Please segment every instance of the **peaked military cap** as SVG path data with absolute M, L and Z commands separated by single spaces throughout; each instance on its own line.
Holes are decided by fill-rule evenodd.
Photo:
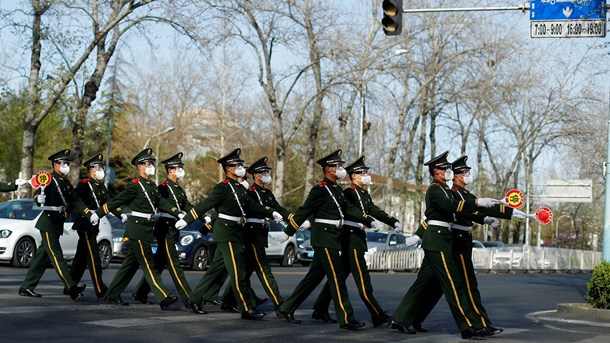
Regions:
M 135 166 L 146 161 L 156 161 L 156 158 L 152 155 L 153 151 L 152 148 L 147 148 L 141 151 L 132 159 L 131 164 Z
M 249 167 L 247 171 L 251 174 L 258 173 L 271 170 L 272 168 L 267 165 L 268 158 L 267 157 L 263 157 L 253 163 Z
M 103 156 L 102 154 L 98 154 L 94 156 L 85 161 L 83 164 L 86 168 L 90 168 L 95 166 L 96 165 L 104 164 L 103 160 Z
M 370 169 L 370 167 L 366 166 L 364 162 L 365 156 L 360 156 L 357 160 L 353 162 L 345 168 L 348 174 L 352 174 L 359 171 L 366 170 Z
M 216 161 L 224 166 L 231 163 L 242 163 L 245 161 L 240 158 L 241 150 L 240 148 L 237 148 L 232 151 L 226 155 Z
M 183 153 L 181 152 L 180 152 L 160 162 L 163 164 L 167 167 L 171 165 L 178 165 L 183 166 L 184 164 L 181 159 L 183 157 Z
M 330 164 L 340 162 L 344 163 L 345 161 L 341 159 L 342 150 L 340 149 L 333 152 L 328 155 L 323 157 L 315 162 L 323 167 Z
M 443 169 L 444 168 L 450 168 L 451 164 L 447 161 L 448 151 L 446 151 L 424 163 L 424 166 L 428 166 L 431 170 L 435 168 Z
M 62 150 L 57 152 L 48 157 L 48 161 L 49 160 L 53 162 L 62 161 L 71 161 L 73 160 L 71 156 L 70 157 L 71 151 L 70 149 L 64 149 Z
M 464 171 L 467 171 L 471 169 L 466 163 L 468 159 L 468 156 L 464 155 L 452 162 L 452 170 L 456 173 L 460 173 Z

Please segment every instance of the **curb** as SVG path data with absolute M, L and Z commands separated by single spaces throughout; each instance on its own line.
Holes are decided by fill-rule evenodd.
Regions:
M 606 309 L 598 309 L 592 308 L 589 304 L 575 303 L 566 303 L 562 304 L 557 304 L 557 315 L 565 318 L 584 319 L 593 321 L 597 321 L 610 322 L 610 310 Z

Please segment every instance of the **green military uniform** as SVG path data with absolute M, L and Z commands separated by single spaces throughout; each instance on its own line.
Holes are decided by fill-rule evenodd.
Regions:
M 323 181 L 312 188 L 305 202 L 294 214 L 289 217 L 290 224 L 286 229 L 286 234 L 293 235 L 303 222 L 310 216 L 314 218 L 311 224 L 311 244 L 314 250 L 314 256 L 309 270 L 303 280 L 298 284 L 290 297 L 279 308 L 281 314 L 290 322 L 298 322 L 292 317 L 294 312 L 326 277 L 329 285 L 340 327 L 350 329 L 363 326 L 355 320 L 352 307 L 348 297 L 343 266 L 340 255 L 341 245 L 341 233 L 344 220 L 347 220 L 364 224 L 370 227 L 373 221 L 371 217 L 352 204 L 344 194 L 340 186 L 333 181 L 325 177 Z M 338 150 L 316 162 L 323 167 L 343 162 L 341 158 L 341 150 Z
M 140 266 L 147 281 L 151 286 L 156 298 L 160 303 L 161 308 L 165 309 L 179 299 L 172 295 L 162 281 L 160 274 L 153 268 L 154 262 L 150 245 L 153 239 L 154 215 L 160 200 L 160 195 L 154 182 L 143 177 L 138 177 L 128 183 L 124 190 L 115 196 L 112 200 L 105 204 L 96 211 L 100 217 L 105 215 L 122 205 L 127 205 L 132 210 L 124 236 L 130 239 L 130 250 L 124 259 L 108 290 L 106 298 L 109 303 L 127 305 L 121 299 L 121 294 L 135 274 Z M 152 155 L 152 149 L 148 148 L 140 152 L 132 159 L 131 164 L 135 166 L 155 159 Z
M 477 326 L 484 327 L 490 327 L 492 323 L 482 303 L 477 280 L 472 260 L 472 237 L 471 230 L 474 222 L 484 225 L 484 219 L 486 216 L 505 219 L 510 219 L 513 213 L 513 209 L 502 204 L 489 208 L 482 208 L 472 213 L 464 213 L 456 215 L 454 223 L 452 225 L 453 247 L 453 257 L 459 271 L 460 282 L 463 284 L 469 300 L 469 304 L 477 315 L 475 318 Z M 427 288 L 427 295 L 419 308 L 418 314 L 414 322 L 417 323 L 422 323 L 427 317 L 443 294 L 439 282 Z M 452 194 L 456 200 L 475 200 L 476 196 L 461 186 L 454 183 Z M 460 173 L 471 168 L 466 165 L 467 156 L 463 156 L 452 162 L 452 168 L 455 173 Z
M 276 281 L 272 273 L 266 254 L 266 249 L 268 246 L 268 236 L 269 228 L 268 223 L 271 219 L 264 216 L 254 214 L 248 217 L 244 226 L 244 239 L 245 249 L 244 253 L 246 265 L 246 277 L 249 282 L 252 272 L 255 272 L 268 296 L 277 308 L 284 300 L 281 295 Z M 264 206 L 271 208 L 281 214 L 284 218 L 288 218 L 290 212 L 279 204 L 271 191 L 265 187 L 255 183 L 248 190 L 248 194 L 257 202 Z M 264 157 L 254 162 L 248 169 L 248 173 L 253 174 L 271 170 L 267 165 L 268 157 Z M 235 306 L 236 297 L 231 288 L 227 288 L 222 300 L 223 303 Z
M 360 296 L 371 314 L 374 327 L 389 321 L 389 317 L 384 311 L 374 296 L 371 280 L 364 255 L 367 250 L 366 231 L 357 223 L 346 221 L 341 231 L 341 254 L 344 270 L 344 278 L 347 279 L 348 275 L 352 274 Z M 352 185 L 344 190 L 345 197 L 364 213 L 388 225 L 394 227 L 398 220 L 391 216 L 374 204 L 368 191 L 352 182 Z M 319 313 L 327 313 L 332 298 L 328 282 L 327 281 L 314 306 L 314 310 Z M 364 155 L 345 168 L 349 175 L 370 169 L 364 163 Z
M 175 245 L 180 236 L 180 232 L 174 227 L 179 214 L 184 214 L 192 209 L 192 205 L 188 200 L 185 190 L 176 182 L 168 178 L 157 188 L 161 197 L 159 204 L 159 208 L 161 214 L 154 227 L 153 234 L 158 243 L 158 247 L 154 257 L 154 265 L 156 270 L 161 274 L 166 266 L 167 266 L 175 286 L 181 299 L 186 302 L 191 292 L 191 289 L 187 281 L 183 270 L 180 266 L 180 262 Z M 142 278 L 134 293 L 136 298 L 146 300 L 151 289 L 145 278 Z M 183 167 L 182 159 L 183 153 L 181 152 L 161 162 L 167 167 Z
M 19 294 L 29 296 L 37 296 L 33 291 L 47 268 L 52 262 L 65 288 L 67 288 L 72 299 L 77 299 L 84 286 L 77 286 L 64 259 L 62 250 L 59 241 L 64 229 L 64 223 L 72 209 L 76 209 L 88 219 L 91 217 L 92 213 L 82 201 L 77 197 L 71 184 L 64 176 L 54 171 L 50 183 L 44 190 L 45 200 L 42 213 L 35 226 L 41 233 L 42 241 L 36 252 L 20 289 Z M 49 160 L 56 163 L 73 161 L 70 155 L 70 149 L 65 149 L 50 156 Z M 41 195 L 41 188 L 36 193 Z
M 238 299 L 238 306 L 242 314 L 242 318 L 250 319 L 250 315 L 256 306 L 254 298 L 251 293 L 246 278 L 246 271 L 243 253 L 244 246 L 243 239 L 243 233 L 246 216 L 250 214 L 255 214 L 265 217 L 272 217 L 274 210 L 269 207 L 261 205 L 249 196 L 246 189 L 236 180 L 227 176 L 225 180 L 216 185 L 206 199 L 198 204 L 188 212 L 182 221 L 189 223 L 203 216 L 210 209 L 215 208 L 218 213 L 218 217 L 213 223 L 214 240 L 217 245 L 213 261 L 206 273 L 200 280 L 189 297 L 189 301 L 196 304 L 201 304 L 203 297 L 207 293 L 228 273 L 233 291 Z M 224 167 L 237 164 L 244 164 L 240 157 L 241 149 L 238 148 L 218 160 Z
M 73 261 L 70 267 L 70 274 L 77 284 L 81 279 L 88 265 L 94 286 L 94 290 L 98 298 L 103 298 L 108 288 L 104 283 L 102 279 L 102 270 L 97 241 L 97 236 L 99 233 L 99 224 L 93 225 L 86 217 L 81 215 L 76 219 L 72 229 L 76 230 L 79 236 L 76 253 Z M 88 178 L 85 178 L 76 186 L 75 193 L 87 206 L 90 210 L 97 210 L 101 205 L 106 203 L 110 199 L 108 190 L 102 181 Z M 103 165 L 103 154 L 97 154 L 83 163 L 86 168 L 90 168 L 99 165 Z M 122 212 L 120 207 L 112 213 L 117 217 L 121 217 Z
M 14 183 L 12 181 L 7 183 L 1 182 L 0 183 L 0 192 L 9 192 L 17 190 L 18 186 Z
M 419 309 L 419 300 L 435 277 L 440 284 L 455 322 L 463 335 L 475 335 L 473 327 L 476 314 L 468 304 L 467 295 L 460 280 L 459 272 L 452 255 L 453 247 L 453 239 L 451 228 L 455 214 L 476 212 L 477 208 L 476 199 L 457 200 L 453 197 L 451 189 L 443 182 L 435 180 L 429 187 L 425 195 L 426 207 L 425 213 L 427 220 L 427 227 L 423 235 L 422 247 L 425 255 L 416 280 L 405 295 L 394 313 L 392 318 L 391 327 L 402 331 L 414 322 Z M 425 163 L 431 169 L 450 169 L 450 163 L 445 159 L 449 152 L 445 152 Z

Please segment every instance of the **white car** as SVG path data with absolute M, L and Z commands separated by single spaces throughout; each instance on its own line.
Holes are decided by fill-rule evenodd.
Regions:
M 0 261 L 10 261 L 14 267 L 28 268 L 35 253 L 41 242 L 40 231 L 36 229 L 35 225 L 42 211 L 32 198 L 8 201 L 0 204 Z M 103 268 L 107 267 L 112 257 L 112 230 L 109 222 L 105 217 L 100 220 L 100 232 L 97 237 Z M 64 231 L 60 239 L 60 244 L 66 260 L 72 260 L 76 252 L 77 244 L 79 238 L 77 232 L 71 229 L 75 215 L 75 211 L 64 224 Z
M 273 260 L 279 261 L 282 266 L 292 266 L 296 260 L 297 248 L 297 235 L 292 235 L 285 243 L 279 243 L 278 240 L 286 224 L 276 222 L 275 220 L 270 220 L 269 223 L 268 242 L 268 246 L 266 249 L 266 253 L 268 260 L 272 261 Z

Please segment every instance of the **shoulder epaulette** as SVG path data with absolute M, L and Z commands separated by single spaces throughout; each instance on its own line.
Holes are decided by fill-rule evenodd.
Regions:
M 350 189 L 355 190 L 356 188 L 356 186 L 352 185 L 348 188 L 352 188 Z
M 221 183 L 226 184 L 227 184 L 231 181 L 227 179 L 226 179 Z
M 254 186 L 252 186 L 247 190 L 251 191 L 255 191 L 256 189 L 256 187 Z
M 328 184 L 324 181 L 323 181 L 319 183 L 320 188 L 321 187 L 324 187 Z
M 140 179 L 138 178 L 136 178 L 131 181 L 132 183 L 136 183 L 140 182 Z
M 169 184 L 169 182 L 167 181 L 165 181 L 161 184 L 164 186 L 168 186 Z
M 441 184 L 439 182 L 435 182 L 434 184 L 440 187 L 441 187 Z
M 86 178 L 81 181 L 82 183 L 86 183 L 90 182 L 90 179 L 88 178 Z
M 455 192 L 458 192 L 458 190 L 455 186 L 452 190 Z

